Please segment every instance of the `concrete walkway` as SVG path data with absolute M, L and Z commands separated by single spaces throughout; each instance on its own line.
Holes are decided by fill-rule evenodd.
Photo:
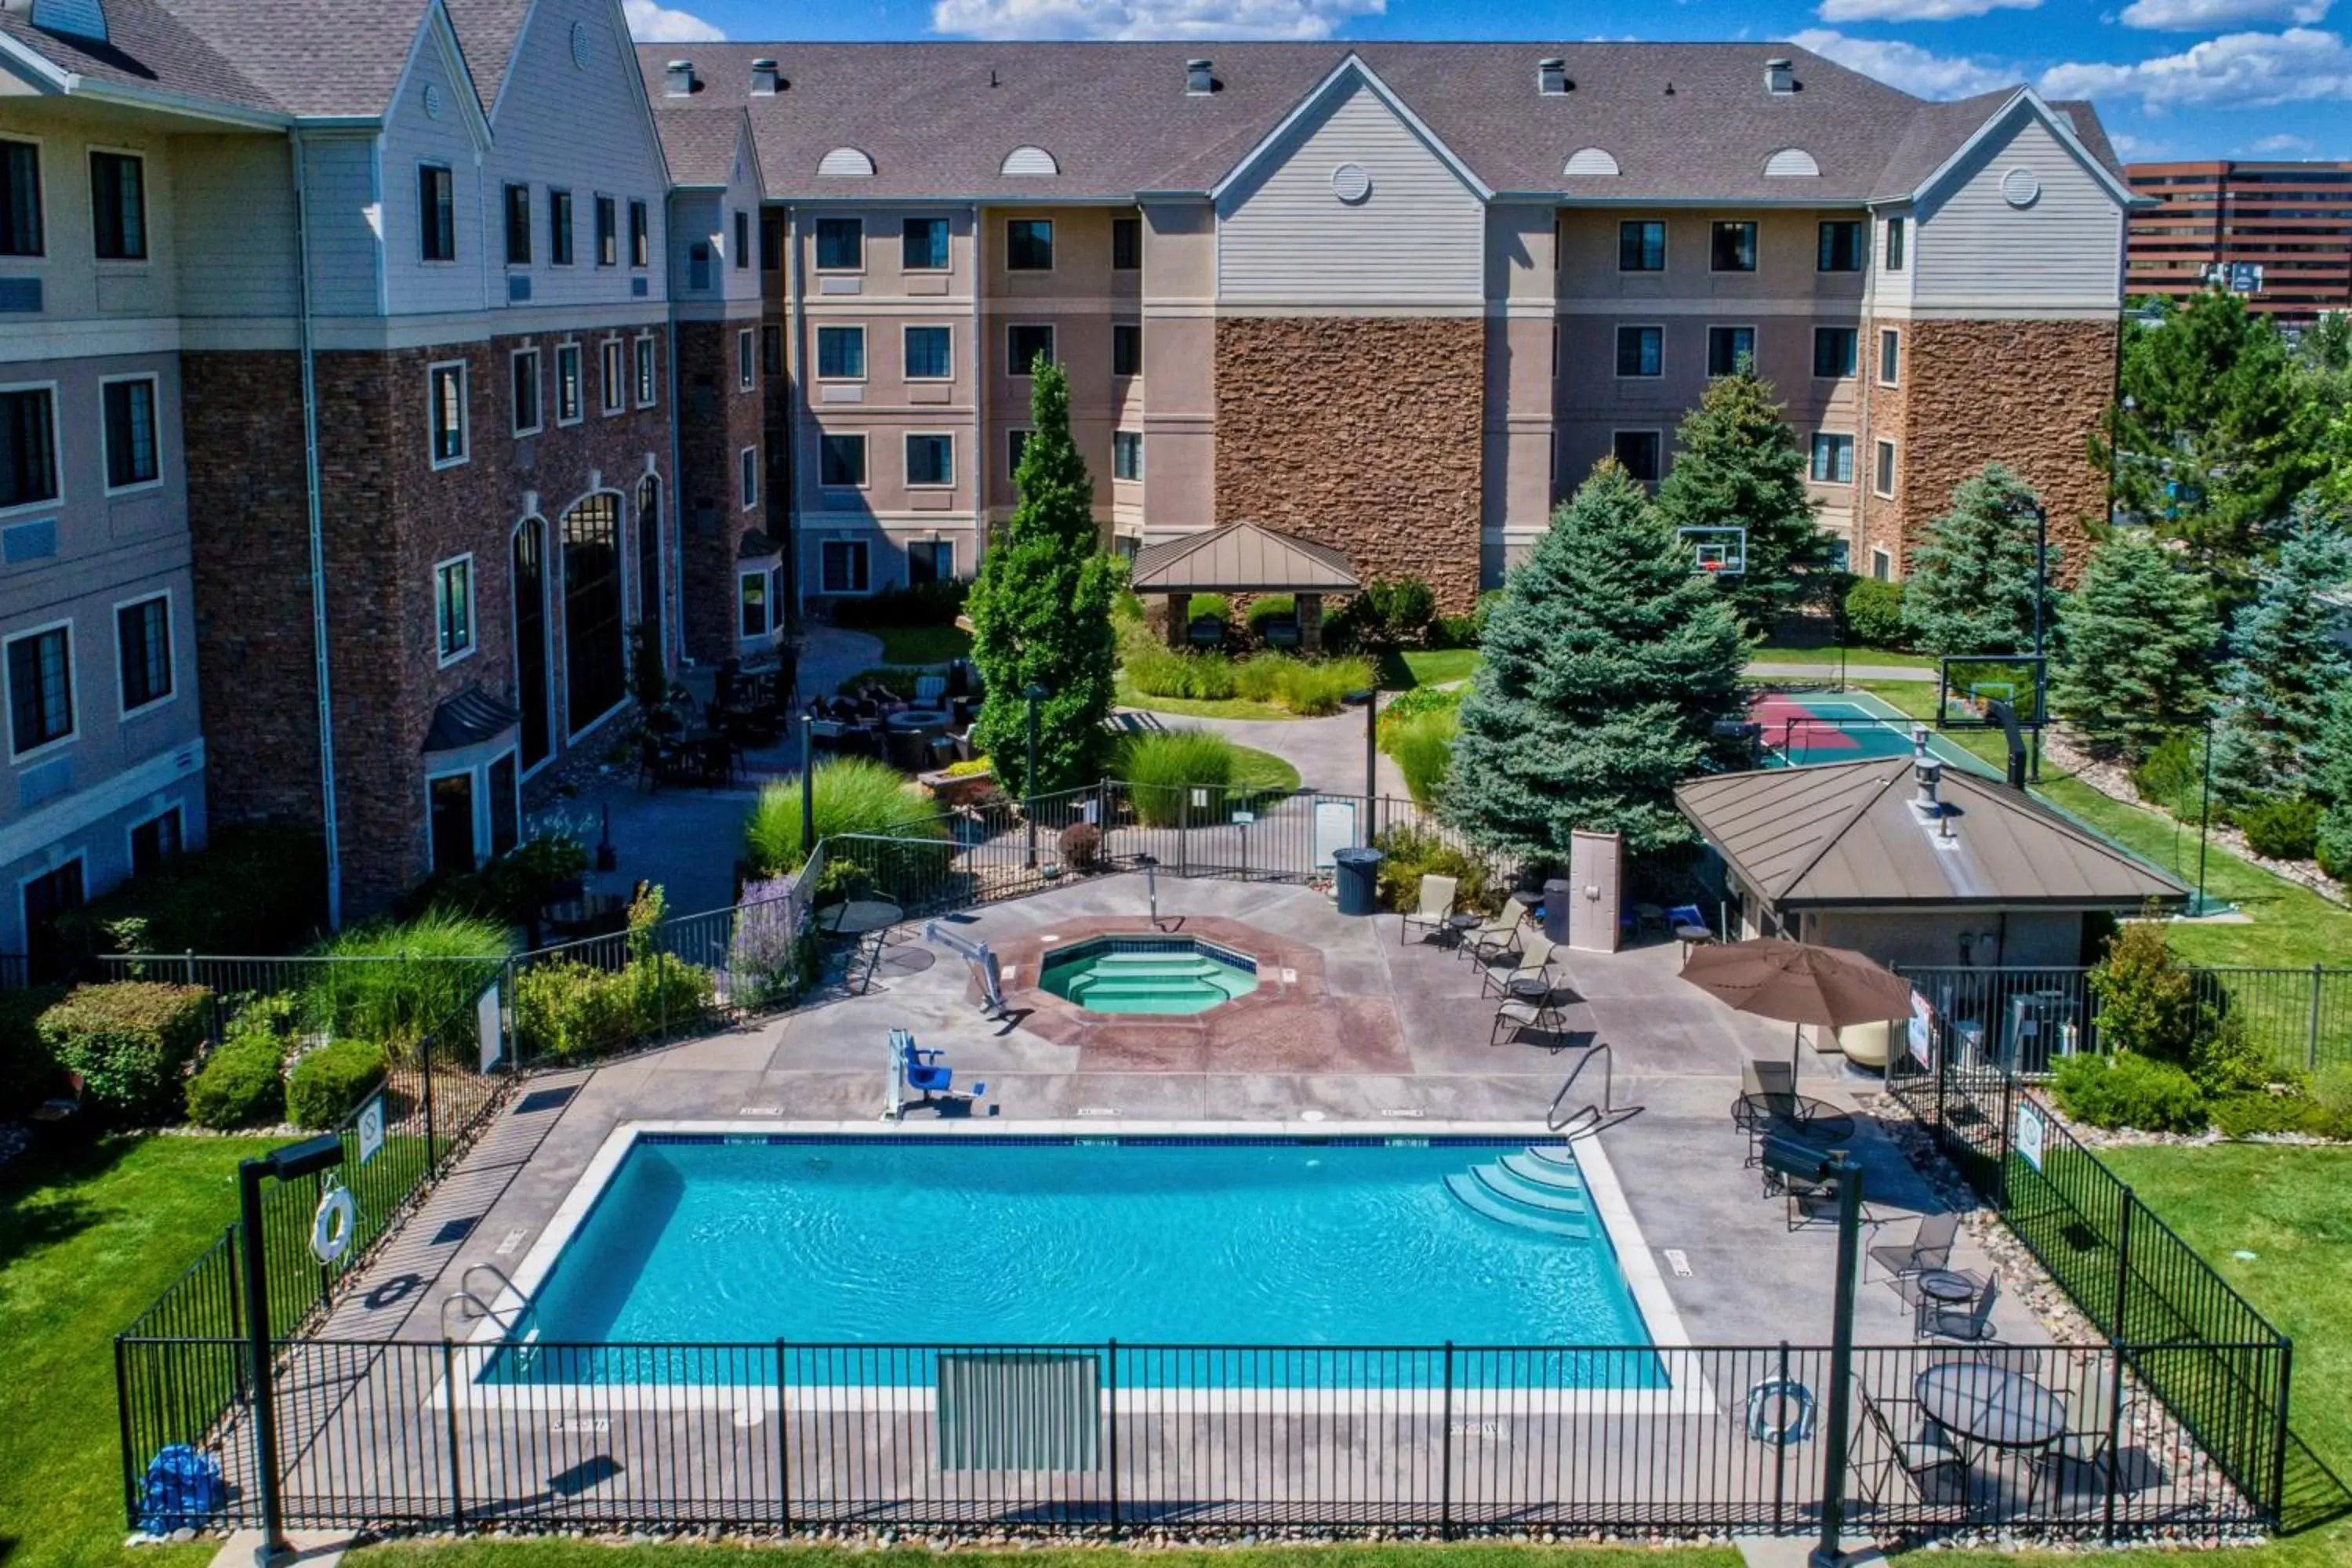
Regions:
M 1261 721 L 1215 719 L 1121 708 L 1114 715 L 1114 723 L 1124 731 L 1198 730 L 1221 735 L 1234 742 L 1274 754 L 1298 770 L 1303 789 L 1360 795 L 1364 790 L 1365 717 L 1354 709 L 1328 718 Z M 1377 753 L 1378 793 L 1399 799 L 1407 795 L 1401 771 L 1390 756 Z

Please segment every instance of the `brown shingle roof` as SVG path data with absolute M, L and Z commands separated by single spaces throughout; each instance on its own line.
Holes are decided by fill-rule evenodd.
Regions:
M 425 15 L 424 0 L 165 0 L 168 9 L 267 95 L 269 106 L 298 115 L 378 115 L 390 101 Z
M 64 70 L 106 83 L 212 101 L 234 107 L 273 112 L 279 107 L 268 92 L 191 25 L 152 0 L 107 0 L 108 40 L 102 42 L 43 31 L 33 26 L 27 15 L 15 10 L 0 11 L 0 33 Z
M 680 186 L 725 186 L 731 178 L 735 156 L 745 130 L 745 113 L 740 107 L 684 107 L 656 100 L 654 105 L 655 120 L 673 184 Z

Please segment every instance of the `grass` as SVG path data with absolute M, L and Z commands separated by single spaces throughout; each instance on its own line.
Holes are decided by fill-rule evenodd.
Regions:
M 1474 647 L 1402 650 L 1384 660 L 1381 667 L 1381 686 L 1387 689 L 1407 689 L 1420 686 L 1445 685 L 1468 679 L 1483 660 L 1481 651 Z
M 869 632 L 882 642 L 884 663 L 896 666 L 919 666 L 940 664 L 970 656 L 971 645 L 971 635 L 953 625 L 877 627 Z
M 1116 702 L 1122 707 L 1182 717 L 1261 721 L 1289 721 L 1298 717 L 1272 703 L 1238 699 L 1202 700 L 1149 694 L 1137 689 L 1122 669 L 1116 682 Z
M 1126 1562 L 1148 1562 L 1154 1568 L 1738 1568 L 1742 1558 L 1731 1548 L 1664 1550 L 1598 1546 L 1538 1547 L 1466 1542 L 1449 1545 L 1410 1544 L 1263 1546 L 1205 1550 L 1152 1550 L 1146 1558 L 1103 1547 L 956 1552 L 954 1561 L 998 1568 L 1017 1563 L 1024 1568 L 1099 1568 Z M 363 1550 L 345 1559 L 354 1568 L 689 1568 L 751 1562 L 778 1568 L 931 1568 L 940 1554 L 921 1546 L 870 1551 L 836 1547 L 748 1547 L 728 1544 L 606 1544 L 592 1541 L 551 1540 L 388 1544 Z
M 1187 817 L 1185 789 L 1203 786 L 1213 791 L 1210 811 L 1219 813 L 1237 807 L 1247 809 L 1262 796 L 1296 790 L 1301 779 L 1296 769 L 1278 756 L 1253 748 L 1240 746 L 1212 731 L 1186 729 L 1139 732 L 1122 740 L 1113 765 L 1118 776 L 1127 782 L 1139 815 L 1149 826 L 1178 826 Z
M 238 1159 L 262 1152 L 266 1142 L 243 1138 L 119 1138 L 53 1154 L 27 1155 L 0 1173 L 0 1342 L 9 1349 L 0 1366 L 0 1562 L 45 1568 L 84 1568 L 131 1563 L 159 1568 L 192 1568 L 209 1560 L 218 1543 L 126 1552 L 110 1338 L 176 1278 L 234 1212 L 234 1169 Z
M 1856 645 L 1791 647 L 1777 646 L 1768 642 L 1757 647 L 1752 658 L 1758 663 L 1835 667 L 1843 660 L 1851 665 L 1936 670 L 1939 664 L 1934 657 L 1893 649 Z
M 812 821 L 818 839 L 848 833 L 921 839 L 946 839 L 937 804 L 892 768 L 872 758 L 844 756 L 818 763 L 814 777 Z M 808 847 L 803 842 L 800 780 L 797 774 L 765 784 L 745 825 L 746 855 L 757 875 L 771 876 L 797 869 L 806 858 Z

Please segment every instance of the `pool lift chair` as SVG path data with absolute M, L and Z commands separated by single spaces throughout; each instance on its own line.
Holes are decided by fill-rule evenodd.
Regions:
M 884 1114 L 885 1121 L 901 1121 L 908 1105 L 908 1092 L 911 1090 L 920 1097 L 914 1103 L 926 1106 L 953 1106 L 967 1110 L 986 1094 L 986 1083 L 975 1080 L 968 1090 L 955 1089 L 952 1069 L 944 1062 L 942 1050 L 919 1048 L 909 1030 L 895 1027 L 889 1034 L 891 1062 L 888 1100 Z
M 1002 988 L 1002 967 L 986 942 L 975 942 L 944 929 L 934 921 L 924 927 L 923 939 L 947 948 L 967 961 L 980 992 L 982 1017 L 991 1021 L 1003 1021 L 1009 1011 Z

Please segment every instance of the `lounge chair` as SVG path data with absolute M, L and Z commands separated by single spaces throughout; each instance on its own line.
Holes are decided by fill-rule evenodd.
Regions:
M 1514 964 L 1498 976 L 1494 967 L 1481 971 L 1482 994 L 1496 994 L 1513 999 L 1548 1001 L 1552 987 L 1551 961 L 1556 945 L 1546 936 L 1538 931 L 1526 937 Z
M 1490 1036 L 1490 1047 L 1530 1030 L 1550 1037 L 1550 1047 L 1555 1053 L 1566 1044 L 1565 1021 L 1560 1012 L 1552 1003 L 1548 990 L 1542 996 L 1506 996 L 1497 1005 Z
M 1425 936 L 1433 931 L 1442 935 L 1449 930 L 1448 922 L 1455 909 L 1458 881 L 1454 878 L 1424 873 L 1420 879 L 1418 906 L 1402 915 L 1400 944 L 1403 946 L 1405 934 L 1418 931 Z
M 1910 1242 L 1875 1246 L 1868 1249 L 1868 1259 L 1885 1268 L 1890 1280 L 1948 1268 L 1961 1216 L 1955 1210 L 1921 1216 Z
M 1479 964 L 1487 964 L 1501 957 L 1515 954 L 1519 949 L 1523 931 L 1529 922 L 1529 910 L 1515 900 L 1507 900 L 1504 911 L 1463 936 L 1465 949 Z
M 1796 1091 L 1794 1069 L 1789 1062 L 1776 1059 L 1748 1058 L 1742 1067 L 1742 1093 L 1748 1095 L 1759 1094 L 1793 1096 Z

